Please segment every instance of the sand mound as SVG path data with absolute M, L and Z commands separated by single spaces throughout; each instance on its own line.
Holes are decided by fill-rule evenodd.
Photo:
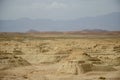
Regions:
M 86 53 L 82 52 L 78 52 L 74 53 L 74 51 L 67 59 L 67 61 L 62 63 L 62 64 L 58 70 L 58 72 L 63 73 L 74 74 L 78 74 L 85 73 L 91 71 L 114 71 L 117 70 L 109 66 L 107 66 L 104 64 L 102 64 L 101 60 L 95 57 L 92 57 Z
M 74 74 L 81 74 L 86 73 L 92 71 L 116 71 L 116 69 L 110 66 L 102 65 L 96 65 L 89 63 L 84 62 L 86 61 L 78 61 L 74 60 L 72 61 L 68 61 L 64 63 L 59 67 L 58 72 L 61 73 Z
M 67 58 L 66 59 L 67 61 L 72 60 L 84 61 L 92 64 L 102 64 L 103 62 L 99 59 L 96 57 L 92 57 L 83 51 L 77 50 L 78 51 L 73 51 L 71 55 Z
M 93 65 L 89 63 L 86 63 L 86 61 L 87 61 L 91 58 L 90 55 L 89 55 L 82 51 L 79 50 L 73 51 L 71 55 L 63 61 L 67 61 L 65 62 L 61 61 L 63 62 L 58 70 L 58 72 L 62 73 L 75 74 L 79 74 L 87 72 L 92 70 L 92 67 Z
M 15 56 L 11 53 L 4 53 L 0 52 L 0 69 L 4 69 L 12 67 L 25 66 L 30 65 L 30 63 L 23 59 L 23 58 Z
M 90 55 L 86 54 L 85 52 L 81 51 L 78 50 L 78 51 L 71 52 L 73 53 L 66 59 L 71 60 L 76 59 L 83 60 L 87 60 L 91 58 Z
M 58 72 L 62 73 L 75 74 L 79 74 L 88 72 L 92 70 L 93 65 L 88 63 L 84 63 L 84 61 L 78 61 L 72 60 L 74 61 L 68 61 L 62 64 L 58 70 Z

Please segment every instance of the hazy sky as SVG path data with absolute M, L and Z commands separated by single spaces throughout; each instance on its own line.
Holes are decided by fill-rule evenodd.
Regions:
M 56 20 L 61 19 L 66 20 L 79 18 L 81 17 L 94 16 L 106 14 L 114 12 L 120 12 L 120 0 L 0 0 L 0 19 L 14 19 L 26 17 L 36 19 L 51 19 Z

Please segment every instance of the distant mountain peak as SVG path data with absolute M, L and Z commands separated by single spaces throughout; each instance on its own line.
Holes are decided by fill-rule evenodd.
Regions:
M 28 33 L 32 33 L 41 32 L 33 29 L 31 29 L 26 32 Z
M 81 31 L 88 32 L 109 32 L 107 30 L 99 29 L 85 29 Z
M 27 32 L 32 32 L 47 31 L 74 31 L 84 29 L 94 29 L 92 30 L 83 30 L 86 31 L 103 32 L 105 32 L 107 30 L 112 30 L 110 31 L 118 30 L 119 32 L 120 28 L 120 12 L 114 12 L 116 13 L 112 13 L 104 15 L 94 17 L 90 17 L 82 18 L 74 20 L 70 20 L 66 21 L 62 20 L 63 21 L 56 20 L 56 21 L 45 19 L 37 19 L 23 18 L 15 20 L 0 20 L 0 31 L 3 32 L 3 31 L 6 32 L 23 32 L 28 30 L 30 31 Z M 36 29 L 39 31 L 33 30 L 29 30 L 29 29 L 33 29 L 32 28 Z M 104 30 L 99 30 L 102 29 Z

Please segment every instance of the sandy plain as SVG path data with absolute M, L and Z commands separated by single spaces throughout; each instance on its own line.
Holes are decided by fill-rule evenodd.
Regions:
M 63 35 L 39 35 L 41 36 L 35 35 L 21 34 L 14 34 L 4 33 L 0 34 L 0 80 L 120 80 L 120 36 L 114 35 Z

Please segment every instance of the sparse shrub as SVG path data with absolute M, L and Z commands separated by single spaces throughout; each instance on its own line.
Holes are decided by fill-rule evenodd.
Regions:
M 103 77 L 99 77 L 100 80 L 105 80 L 107 78 Z

